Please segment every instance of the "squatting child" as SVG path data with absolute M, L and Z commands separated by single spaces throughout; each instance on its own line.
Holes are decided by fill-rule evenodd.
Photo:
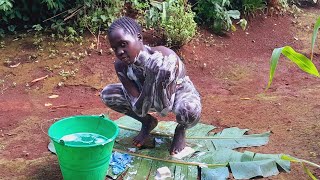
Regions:
M 176 120 L 178 124 L 175 129 L 175 132 L 169 153 L 173 155 L 178 153 L 184 149 L 186 145 L 185 139 L 186 129 L 194 126 L 200 120 L 201 108 L 200 96 L 192 82 L 186 74 L 185 66 L 175 52 L 168 48 L 163 46 L 150 47 L 144 44 L 141 27 L 134 19 L 127 17 L 123 17 L 114 21 L 108 29 L 108 36 L 109 42 L 117 58 L 114 64 L 115 70 L 121 83 L 111 84 L 107 85 L 101 92 L 101 97 L 104 103 L 111 109 L 129 116 L 141 122 L 142 127 L 138 135 L 134 138 L 133 143 L 136 147 L 141 147 L 151 131 L 156 127 L 158 123 L 157 119 L 148 113 L 158 111 L 163 117 L 172 111 L 176 116 Z

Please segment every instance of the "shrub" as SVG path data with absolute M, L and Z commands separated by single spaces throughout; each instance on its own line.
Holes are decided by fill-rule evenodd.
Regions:
M 253 14 L 252 15 L 258 11 L 263 11 L 265 9 L 266 5 L 264 0 L 243 0 L 242 8 L 242 12 L 247 15 Z
M 27 0 L 0 0 L 0 31 L 14 31 L 18 29 L 29 28 L 36 24 L 45 25 L 42 27 L 49 27 L 56 32 L 61 33 L 68 33 L 67 27 L 72 27 L 73 29 L 77 29 L 77 32 L 81 32 L 87 28 L 93 32 L 100 28 L 106 27 L 116 18 L 121 15 L 124 2 L 124 0 L 88 0 L 84 1 L 78 0 L 73 1 L 61 0 L 48 0 L 34 1 L 31 3 Z
M 186 1 L 182 0 L 167 0 L 163 2 L 151 1 L 151 6 L 146 15 L 146 24 L 147 28 L 154 28 L 162 32 L 164 36 L 168 46 L 181 46 L 187 42 L 195 35 L 196 31 L 196 24 L 194 20 L 195 14 L 191 11 L 191 7 L 187 3 Z
M 230 6 L 230 1 L 228 0 L 199 0 L 195 8 L 195 9 L 197 15 L 197 19 L 200 24 L 204 24 L 208 25 L 210 29 L 214 30 L 214 32 L 219 33 L 224 32 L 222 31 L 227 31 L 231 28 L 235 28 L 233 27 L 231 18 L 235 19 L 239 19 L 240 17 L 240 12 L 237 10 L 227 10 Z

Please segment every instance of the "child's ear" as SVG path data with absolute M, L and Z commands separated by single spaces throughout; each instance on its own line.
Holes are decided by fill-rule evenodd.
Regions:
M 143 37 L 141 33 L 138 33 L 137 36 L 139 41 L 143 41 Z

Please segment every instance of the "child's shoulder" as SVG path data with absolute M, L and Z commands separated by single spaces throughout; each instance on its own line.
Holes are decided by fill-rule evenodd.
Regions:
M 173 55 L 177 56 L 177 54 L 172 50 L 171 49 L 164 46 L 154 46 L 156 47 L 151 47 L 151 48 L 152 51 L 156 51 L 160 52 L 165 56 Z

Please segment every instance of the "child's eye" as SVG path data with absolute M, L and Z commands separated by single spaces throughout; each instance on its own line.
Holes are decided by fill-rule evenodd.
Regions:
M 121 45 L 121 47 L 125 47 L 127 44 L 127 42 L 122 42 Z

